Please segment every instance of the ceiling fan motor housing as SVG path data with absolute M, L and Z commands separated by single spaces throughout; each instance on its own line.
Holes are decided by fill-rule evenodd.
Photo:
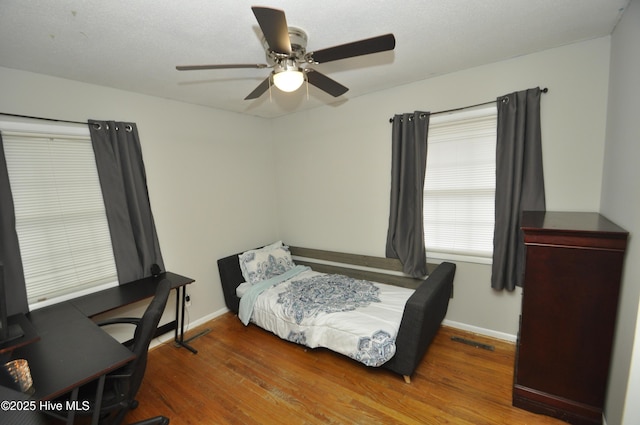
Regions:
M 297 27 L 290 27 L 288 29 L 291 47 L 291 54 L 287 55 L 284 53 L 271 51 L 266 40 L 263 35 L 261 42 L 266 52 L 266 58 L 267 62 L 271 67 L 278 63 L 283 59 L 292 59 L 298 62 L 306 62 L 305 56 L 308 39 L 307 33 L 303 30 Z

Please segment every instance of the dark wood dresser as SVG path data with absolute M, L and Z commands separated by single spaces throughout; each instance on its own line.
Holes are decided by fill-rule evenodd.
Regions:
M 598 213 L 550 212 L 524 212 L 521 223 L 526 247 L 526 263 L 521 314 L 516 356 L 513 395 L 513 406 L 559 418 L 573 424 L 601 424 L 617 313 L 621 277 L 628 233 Z

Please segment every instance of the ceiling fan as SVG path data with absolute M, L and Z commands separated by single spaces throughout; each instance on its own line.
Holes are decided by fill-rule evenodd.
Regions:
M 277 9 L 253 6 L 252 9 L 264 36 L 262 42 L 266 52 L 266 64 L 189 65 L 176 67 L 178 71 L 220 69 L 245 68 L 273 68 L 268 77 L 244 99 L 248 100 L 258 98 L 271 87 L 272 83 L 281 90 L 287 92 L 295 91 L 306 81 L 311 84 L 335 97 L 340 96 L 348 91 L 348 88 L 312 68 L 307 64 L 319 64 L 364 55 L 391 50 L 395 48 L 395 38 L 393 34 L 388 34 L 361 40 L 311 52 L 306 52 L 307 34 L 301 29 L 288 26 L 284 11 Z

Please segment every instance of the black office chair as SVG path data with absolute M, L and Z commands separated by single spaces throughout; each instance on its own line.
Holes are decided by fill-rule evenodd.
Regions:
M 165 279 L 159 283 L 154 297 L 141 318 L 115 318 L 98 323 L 99 327 L 114 324 L 131 324 L 136 326 L 133 338 L 130 342 L 124 344 L 136 354 L 136 358 L 131 362 L 106 376 L 100 412 L 100 424 L 120 425 L 128 412 L 139 405 L 135 398 L 143 379 L 146 367 L 148 350 L 150 343 L 153 338 L 166 304 L 171 287 L 169 281 Z M 81 387 L 78 397 L 79 401 L 88 400 L 90 406 L 94 406 L 96 383 Z M 169 423 L 169 419 L 164 416 L 160 416 L 136 423 L 139 425 L 165 425 Z M 94 414 L 90 411 L 85 412 L 79 412 L 76 414 Z

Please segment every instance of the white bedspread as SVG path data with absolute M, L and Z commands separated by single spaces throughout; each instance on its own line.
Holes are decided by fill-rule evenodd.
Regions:
M 395 341 L 407 299 L 415 292 L 410 289 L 383 284 L 355 280 L 344 276 L 323 274 L 310 270 L 306 270 L 283 282 L 268 286 L 255 300 L 250 318 L 252 322 L 284 339 L 311 347 L 324 347 L 352 358 L 370 366 L 380 366 L 395 355 Z

